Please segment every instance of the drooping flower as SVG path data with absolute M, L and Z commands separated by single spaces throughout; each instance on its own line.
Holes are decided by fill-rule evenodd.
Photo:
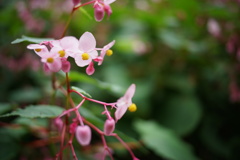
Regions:
M 113 51 L 109 49 L 115 44 L 115 40 L 113 40 L 113 41 L 106 45 L 105 45 L 101 51 L 100 56 L 102 60 L 101 59 L 98 63 L 98 65 L 101 65 L 105 56 L 106 55 L 111 56 L 113 53 Z
M 135 92 L 136 87 L 135 84 L 132 84 L 127 90 L 124 96 L 118 99 L 117 103 L 116 104 L 117 108 L 115 114 L 115 118 L 117 122 L 123 115 L 124 115 L 128 108 L 129 107 L 132 105 L 132 98 Z
M 83 126 L 78 126 L 76 129 L 76 137 L 79 143 L 83 146 L 89 145 L 89 144 L 91 140 L 91 130 L 89 126 L 85 125 Z
M 104 131 L 105 135 L 110 135 L 112 132 L 113 134 L 113 132 L 115 128 L 115 123 L 114 119 L 110 118 L 112 119 L 107 119 L 104 124 Z
M 91 62 L 90 63 L 86 69 L 86 73 L 89 75 L 92 75 L 95 71 L 94 64 L 95 63 Z
M 95 59 L 98 55 L 98 54 L 96 50 L 96 41 L 93 35 L 89 32 L 86 32 L 80 37 L 79 42 L 78 50 L 75 50 L 75 52 L 73 56 L 77 65 L 81 67 L 83 67 L 90 64 L 94 58 Z
M 59 131 L 61 131 L 63 127 L 63 125 L 64 125 L 62 120 L 60 119 L 62 118 L 58 118 L 54 119 L 54 124 L 58 130 Z
M 108 16 L 108 17 L 112 14 L 112 10 L 110 6 L 110 4 L 116 1 L 117 0 L 96 0 L 96 2 L 95 2 L 93 7 L 94 9 L 94 13 L 96 21 L 100 21 L 103 19 L 105 12 Z

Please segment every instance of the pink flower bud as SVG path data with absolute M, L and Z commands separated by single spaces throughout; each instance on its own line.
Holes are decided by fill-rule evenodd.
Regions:
M 64 73 L 65 71 L 65 73 L 70 71 L 71 65 L 69 61 L 66 60 L 68 59 L 63 58 L 61 59 L 62 63 L 62 68 L 61 68 Z
M 107 119 L 104 125 L 104 133 L 107 135 L 109 135 L 114 131 L 115 127 L 115 123 L 114 119 Z
M 89 126 L 85 125 L 86 126 L 78 126 L 76 129 L 76 137 L 79 143 L 83 146 L 89 145 L 89 144 L 91 140 L 91 130 Z
M 104 16 L 104 8 L 101 4 L 97 3 L 95 3 L 94 6 L 94 13 L 96 21 L 98 21 L 98 22 L 102 20 Z
M 55 119 L 54 120 L 54 124 L 59 131 L 61 131 L 63 127 L 63 120 L 62 122 L 61 118 L 57 118 Z
M 89 75 L 92 75 L 95 71 L 94 64 L 95 63 L 91 62 L 90 63 L 86 69 L 86 73 Z

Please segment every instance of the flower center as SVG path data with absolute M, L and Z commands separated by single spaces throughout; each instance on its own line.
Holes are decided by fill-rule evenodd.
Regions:
M 48 63 L 53 63 L 54 61 L 55 60 L 51 57 L 47 58 L 47 60 Z
M 134 112 L 138 109 L 137 108 L 136 104 L 132 103 L 128 108 L 128 109 L 130 112 Z
M 39 52 L 43 49 L 38 48 L 34 50 L 37 52 Z
M 82 56 L 83 61 L 84 60 L 88 60 L 90 56 L 89 55 L 88 53 L 83 53 Z
M 107 56 L 111 56 L 113 53 L 113 51 L 111 50 L 107 50 L 106 53 Z
M 65 51 L 64 50 L 60 50 L 59 52 L 58 50 L 58 53 L 60 57 L 64 57 L 65 55 Z

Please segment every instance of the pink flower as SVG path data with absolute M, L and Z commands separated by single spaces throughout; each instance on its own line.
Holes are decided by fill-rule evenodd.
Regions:
M 91 140 L 91 130 L 89 126 L 85 125 L 83 126 L 78 126 L 76 129 L 76 137 L 79 143 L 83 146 L 89 145 L 89 144 Z
M 58 57 L 64 58 L 62 57 L 67 58 L 68 56 L 72 56 L 74 53 L 74 49 L 75 51 L 78 47 L 78 41 L 75 37 L 69 36 L 67 37 L 65 37 L 59 40 L 57 40 L 51 41 L 52 49 L 51 47 L 51 52 L 54 52 L 58 54 L 60 56 Z
M 114 119 L 110 118 L 112 119 L 107 119 L 105 122 L 104 127 L 104 131 L 105 135 L 110 135 L 112 132 L 113 134 L 113 132 L 115 128 L 115 123 Z
M 103 48 L 100 55 L 101 59 L 98 63 L 98 65 L 101 65 L 106 54 L 106 52 L 109 57 L 112 53 L 112 50 L 109 49 L 115 44 L 115 40 L 113 40 L 113 41 L 103 47 Z
M 46 46 L 45 45 L 35 44 L 31 44 L 26 47 L 29 49 L 34 50 L 34 51 L 37 55 L 41 57 L 45 55 L 47 52 L 48 54 L 48 50 Z
M 41 60 L 45 65 L 45 71 L 58 72 L 60 69 L 61 71 L 62 65 L 61 58 L 59 58 L 59 57 L 56 53 L 48 52 L 50 53 L 44 54 L 45 55 L 40 58 L 42 58 Z
M 124 96 L 119 99 L 118 100 L 116 104 L 117 106 L 117 108 L 115 114 L 115 118 L 117 122 L 123 115 L 124 115 L 128 108 L 132 103 L 132 98 L 135 92 L 135 88 L 136 88 L 135 84 L 132 84 L 127 90 Z
M 92 60 L 96 58 L 98 55 L 97 51 L 96 50 L 96 41 L 93 35 L 89 32 L 86 32 L 80 37 L 79 42 L 78 50 L 75 50 L 75 54 L 71 56 L 73 56 L 77 65 L 81 67 L 88 65 L 92 62 Z
M 63 120 L 62 122 L 61 118 L 58 118 L 54 119 L 54 124 L 58 130 L 59 131 L 61 131 L 63 127 Z
M 108 16 L 109 17 L 112 13 L 112 8 L 111 10 L 110 4 L 116 1 L 117 0 L 96 0 L 96 1 L 93 7 L 94 7 L 94 13 L 96 21 L 101 21 L 103 19 L 104 15 L 105 11 Z

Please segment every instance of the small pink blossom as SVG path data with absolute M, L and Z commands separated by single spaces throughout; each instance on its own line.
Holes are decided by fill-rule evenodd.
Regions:
M 115 114 L 115 118 L 117 122 L 123 115 L 124 115 L 128 108 L 132 103 L 132 98 L 135 92 L 136 87 L 135 84 L 132 84 L 127 90 L 124 96 L 119 99 L 118 100 L 116 106 L 117 104 L 117 108 Z
M 114 40 L 108 44 L 104 46 L 101 52 L 100 57 L 103 59 L 99 61 L 98 65 L 101 65 L 105 56 L 107 51 L 115 44 L 115 40 Z
M 66 73 L 67 72 L 69 72 L 71 67 L 71 65 L 69 61 L 68 62 L 66 58 L 61 58 L 62 66 L 61 70 Z
M 45 65 L 45 67 L 46 71 L 57 72 L 61 70 L 62 66 L 61 57 L 60 59 L 56 53 L 54 53 L 48 52 L 50 53 L 43 55 L 45 56 L 40 57 L 42 58 L 41 60 Z
M 79 143 L 83 146 L 89 145 L 89 144 L 91 140 L 91 130 L 89 126 L 85 125 L 83 126 L 78 126 L 76 129 L 76 137 Z
M 61 131 L 63 127 L 63 120 L 62 122 L 61 118 L 58 118 L 54 119 L 54 124 L 58 130 L 59 131 Z
M 221 33 L 221 29 L 219 23 L 214 19 L 209 19 L 207 23 L 207 28 L 209 33 L 213 35 L 215 37 L 219 37 Z
M 83 67 L 90 64 L 94 58 L 95 59 L 98 55 L 98 54 L 96 50 L 96 41 L 93 35 L 89 32 L 86 32 L 80 37 L 79 42 L 78 50 L 75 50 L 75 54 L 73 56 L 77 65 L 81 67 Z
M 104 127 L 104 131 L 105 135 L 110 135 L 112 132 L 113 134 L 113 132 L 115 128 L 115 123 L 114 119 L 110 118 L 112 119 L 107 119 L 105 122 Z
M 29 49 L 34 50 L 34 51 L 37 55 L 41 57 L 45 55 L 44 54 L 48 53 L 48 50 L 46 46 L 45 45 L 37 44 L 31 44 L 26 47 Z
M 108 17 L 112 14 L 112 10 L 110 6 L 110 4 L 116 1 L 117 0 L 96 0 L 96 1 L 93 7 L 94 7 L 94 13 L 96 21 L 100 21 L 103 19 L 105 12 L 108 16 Z

